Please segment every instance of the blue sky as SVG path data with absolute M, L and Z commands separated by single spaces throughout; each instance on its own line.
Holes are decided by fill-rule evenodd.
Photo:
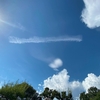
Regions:
M 79 93 L 83 91 L 87 91 L 88 87 L 95 86 L 100 89 L 99 83 L 100 77 L 100 47 L 99 42 L 100 44 L 100 11 L 98 10 L 100 7 L 100 1 L 98 0 L 92 1 L 94 0 L 36 0 L 0 0 L 0 76 L 1 86 L 4 81 L 8 82 L 9 81 L 14 82 L 19 79 L 21 81 L 25 80 L 31 84 L 36 90 L 40 92 L 43 88 L 47 87 L 59 90 L 63 90 L 68 89 L 68 87 L 72 90 L 74 97 L 78 97 Z

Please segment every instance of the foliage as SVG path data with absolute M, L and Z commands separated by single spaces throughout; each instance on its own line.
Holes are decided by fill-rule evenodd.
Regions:
M 16 98 L 16 97 L 20 96 L 22 98 L 26 97 L 30 97 L 35 93 L 36 93 L 35 89 L 33 89 L 33 87 L 27 83 L 26 82 L 18 83 L 18 81 L 15 83 L 10 83 L 4 84 L 4 86 L 2 86 L 1 90 L 0 88 L 0 94 L 1 94 L 10 99 L 11 100 L 15 100 Z
M 83 93 L 80 94 L 80 100 L 100 100 L 100 90 L 95 87 L 91 87 L 88 89 L 88 93 L 83 92 Z
M 66 91 L 62 91 L 60 94 L 60 92 L 56 90 L 51 89 L 50 90 L 47 86 L 42 93 L 39 95 L 46 97 L 50 97 L 52 99 L 55 97 L 59 99 L 63 99 L 66 98 L 66 100 L 72 100 L 72 95 L 71 91 L 68 91 L 68 95 L 66 95 Z
M 62 98 L 66 98 L 66 91 L 62 91 L 61 94 L 62 94 Z
M 54 98 L 55 97 L 59 99 L 60 97 L 60 92 L 59 92 L 55 90 L 53 90 L 51 94 L 51 97 Z

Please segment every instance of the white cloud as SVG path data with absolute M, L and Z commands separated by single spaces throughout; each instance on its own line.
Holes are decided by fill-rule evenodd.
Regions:
M 44 88 L 47 87 L 49 87 L 51 89 L 64 90 L 65 90 L 69 87 L 68 84 L 69 79 L 70 75 L 69 77 L 67 70 L 65 69 L 63 70 L 56 75 L 52 75 L 54 76 L 47 78 L 49 79 L 44 80 Z
M 83 92 L 84 91 L 85 91 L 81 82 L 77 81 L 71 81 L 73 82 L 69 82 L 69 86 L 72 91 L 73 96 L 75 100 L 79 100 L 77 99 L 75 98 L 79 98 L 79 94 Z
M 93 86 L 98 88 L 99 90 L 100 88 L 100 76 L 96 76 L 95 74 L 92 73 L 88 74 L 88 75 L 82 83 L 83 86 L 86 91 L 87 92 L 89 88 Z
M 55 58 L 57 59 L 53 59 L 55 60 L 48 65 L 55 70 L 59 70 L 57 69 L 63 65 L 63 64 L 62 60 L 58 58 Z
M 84 4 L 85 4 L 85 8 L 83 9 L 81 17 L 82 17 L 82 21 L 88 26 L 86 27 L 93 28 L 100 27 L 100 0 L 83 0 Z
M 54 76 L 49 77 L 45 80 L 44 81 L 43 87 L 46 88 L 44 87 L 49 87 L 51 89 L 55 89 L 59 91 L 67 91 L 69 87 L 69 90 L 70 88 L 73 94 L 74 100 L 77 100 L 75 98 L 79 97 L 80 96 L 78 95 L 84 91 L 86 91 L 87 92 L 90 87 L 94 86 L 98 88 L 99 90 L 100 88 L 100 76 L 96 76 L 96 75 L 92 73 L 88 74 L 88 76 L 81 82 L 76 80 L 72 81 L 69 81 L 70 77 L 68 74 L 67 70 L 65 69 L 62 70 L 62 71 L 57 74 L 52 75 Z
M 77 81 L 73 81 L 71 82 L 69 81 L 70 75 L 69 77 L 68 73 L 66 69 L 63 69 L 62 71 L 55 75 L 55 73 L 52 77 L 48 77 L 45 81 L 44 79 L 44 85 L 43 85 L 45 89 L 45 87 L 49 87 L 51 89 L 55 89 L 59 91 L 67 91 L 69 87 L 70 90 L 71 88 L 74 97 L 78 97 L 79 96 L 79 92 L 80 93 L 84 90 L 82 85 L 81 82 Z
M 21 30 L 25 30 L 25 29 L 20 23 L 16 24 L 14 24 L 10 22 L 8 22 L 4 20 L 0 19 L 0 23 L 1 22 L 12 27 L 17 28 Z
M 40 84 L 38 84 L 38 86 L 43 86 Z
M 65 41 L 74 42 L 81 42 L 82 41 L 82 37 L 80 36 L 67 36 L 53 37 L 44 37 L 46 38 L 40 37 L 36 37 L 25 39 L 27 38 L 21 38 L 10 36 L 9 38 L 9 42 L 12 43 L 18 44 L 29 43 L 43 43 L 56 42 L 67 42 Z

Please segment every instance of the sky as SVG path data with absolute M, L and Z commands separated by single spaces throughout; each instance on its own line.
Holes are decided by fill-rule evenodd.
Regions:
M 76 100 L 80 93 L 84 91 L 88 93 L 88 88 L 94 86 L 100 89 L 100 31 L 100 0 L 42 0 L 0 0 L 0 86 L 2 86 L 4 82 L 16 82 L 17 80 L 22 81 L 26 81 L 34 87 L 39 93 L 42 92 L 45 87 L 49 87 L 51 89 L 55 89 L 59 91 L 67 91 L 69 88 L 73 94 L 74 100 Z

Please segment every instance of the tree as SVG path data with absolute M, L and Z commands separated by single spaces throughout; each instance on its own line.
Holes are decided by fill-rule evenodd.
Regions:
M 46 87 L 42 93 L 40 95 L 45 97 L 49 97 L 53 99 L 55 97 L 60 98 L 60 93 L 58 91 L 50 89 L 47 87 Z
M 39 95 L 46 97 L 50 96 L 50 92 L 48 87 L 46 87 L 42 93 Z
M 68 100 L 73 100 L 72 92 L 69 88 L 68 91 L 68 97 L 67 95 Z
M 10 83 L 4 84 L 0 90 L 0 94 L 1 94 L 10 99 L 11 100 L 15 100 L 17 96 L 20 96 L 22 98 L 29 96 L 29 97 L 33 95 L 35 92 L 36 94 L 36 91 L 32 86 L 25 82 L 20 83 L 16 82 L 17 83 Z
M 83 92 L 83 93 L 80 94 L 80 100 L 100 100 L 100 90 L 95 87 L 91 87 L 88 89 L 88 93 Z
M 62 94 L 62 98 L 66 98 L 66 91 L 62 91 L 61 94 Z
M 88 96 L 89 95 L 84 93 L 86 92 L 82 92 L 80 95 L 80 100 L 89 100 Z
M 23 84 L 25 85 L 26 83 L 27 87 L 25 91 L 25 97 L 32 97 L 36 92 L 36 91 L 32 86 L 25 82 Z
M 100 92 L 99 90 L 97 94 L 94 98 L 94 100 L 100 100 Z M 92 98 L 92 100 L 93 100 L 93 99 Z
M 54 98 L 55 97 L 59 99 L 60 99 L 60 92 L 59 92 L 55 90 L 53 90 L 52 93 L 51 97 Z
M 44 89 L 44 91 L 39 95 L 46 97 L 50 97 L 52 99 L 55 97 L 59 99 L 61 99 L 62 97 L 62 99 L 66 98 L 66 100 L 73 100 L 72 93 L 69 89 L 68 91 L 68 95 L 66 95 L 66 91 L 62 91 L 60 94 L 60 92 L 56 90 L 50 89 L 48 87 Z

